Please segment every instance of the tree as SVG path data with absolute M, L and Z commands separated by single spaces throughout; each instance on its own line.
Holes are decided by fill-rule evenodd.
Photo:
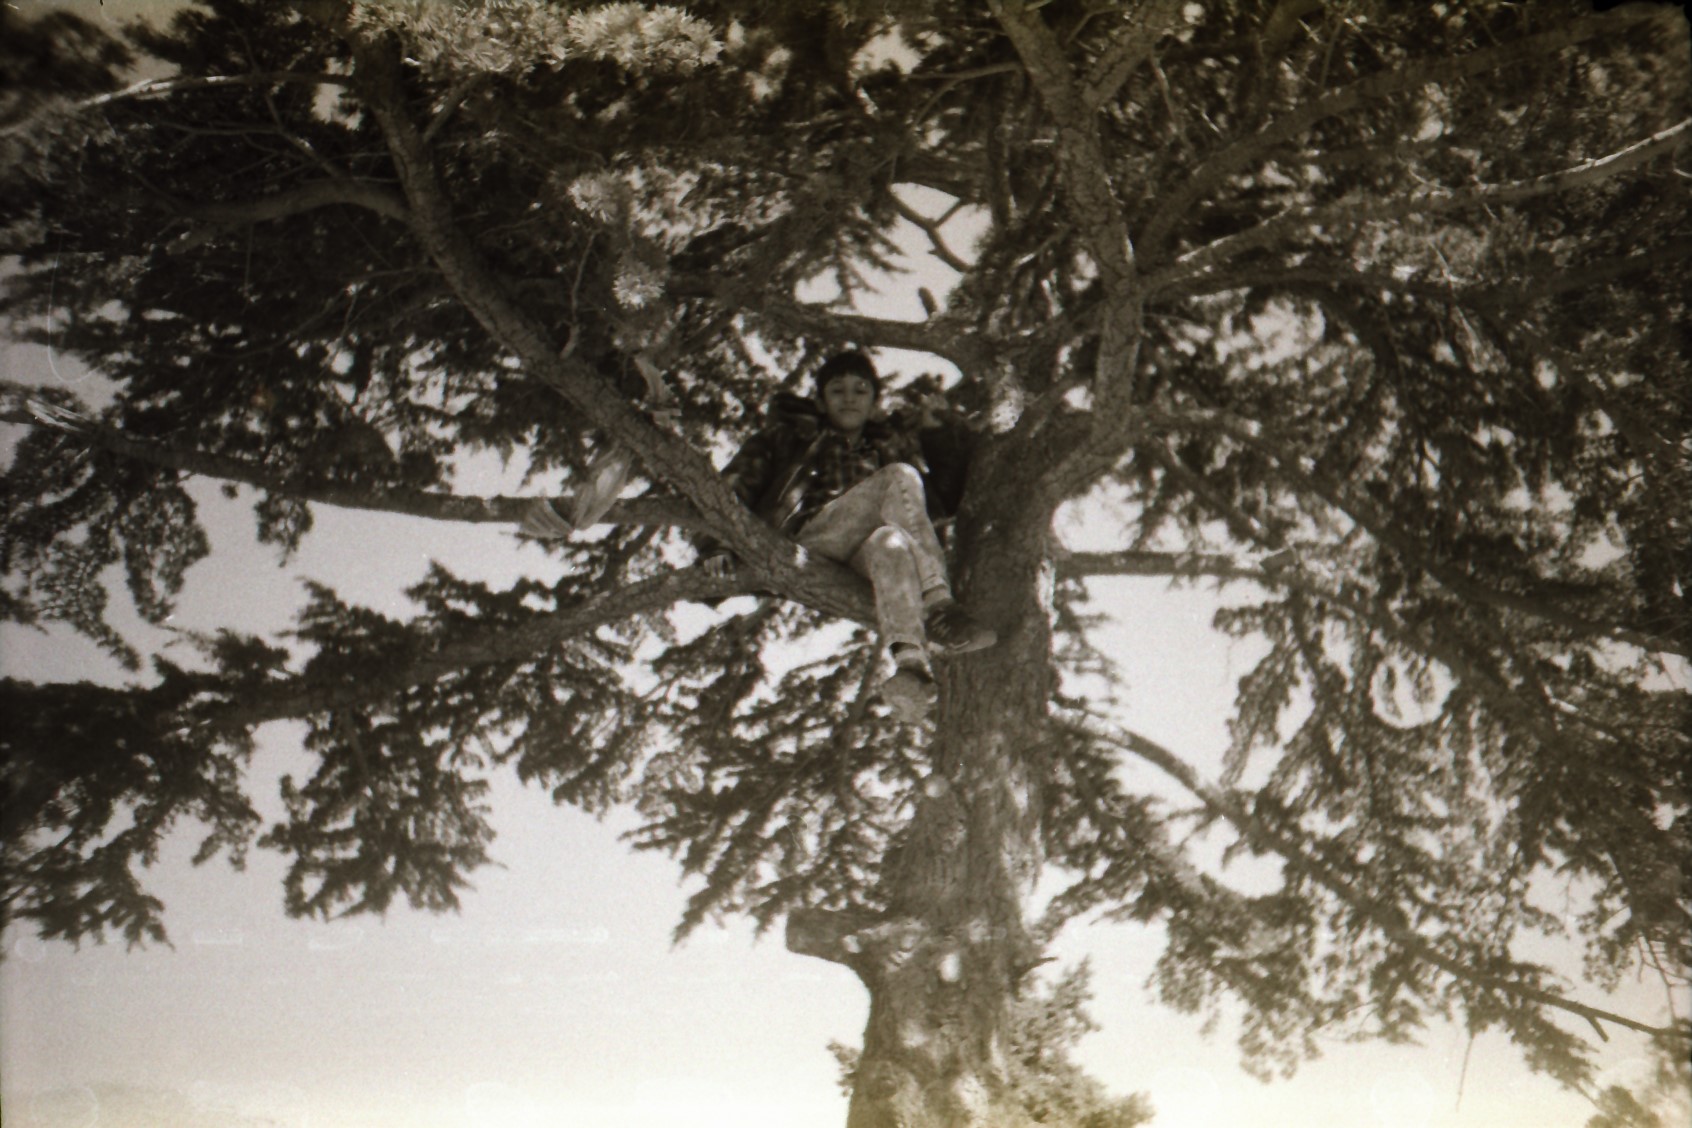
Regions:
M 1528 939 L 1566 933 L 1546 898 L 1567 889 L 1589 905 L 1566 936 L 1600 986 L 1643 962 L 1682 984 L 1688 960 L 1686 692 L 1688 617 L 1688 55 L 1683 17 L 1650 3 L 1599 13 L 1577 2 L 1120 4 L 851 0 L 821 8 L 724 0 L 690 6 L 206 0 L 163 31 L 135 28 L 123 47 L 64 15 L 19 29 L 8 49 L 27 90 L 7 106 L 7 313 L 20 334 L 83 357 L 114 385 L 107 406 L 14 387 L 5 418 L 31 426 L 5 476 L 5 614 L 17 623 L 68 622 L 138 669 L 132 688 L 6 683 L 6 912 L 51 938 L 165 935 L 137 869 L 177 819 L 206 824 L 205 856 L 262 845 L 292 858 L 286 905 L 302 916 L 451 905 L 491 839 L 482 778 L 504 768 L 589 811 L 631 803 L 645 819 L 638 846 L 672 853 L 699 883 L 680 930 L 738 912 L 862 978 L 871 1005 L 848 1118 L 852 1126 L 1038 1123 L 1010 1060 L 1023 992 L 1055 931 L 1080 919 L 1163 928 L 1158 990 L 1183 1010 L 1242 1001 L 1247 1064 L 1291 1071 L 1323 1030 L 1402 1039 L 1430 1014 L 1509 1032 L 1532 1065 L 1578 1087 L 1591 1080 L 1584 1032 L 1631 1026 L 1683 1057 L 1687 1030 L 1611 1013 L 1522 953 Z M 932 385 L 986 426 L 950 544 L 961 596 L 999 632 L 999 646 L 946 664 L 932 725 L 899 727 L 870 700 L 878 659 L 865 587 L 845 569 L 805 559 L 735 503 L 710 463 L 769 396 L 844 344 L 927 355 Z M 313 503 L 511 523 L 530 500 L 458 493 L 468 458 L 520 459 L 536 481 L 579 482 L 597 451 L 632 451 L 647 478 L 599 527 L 556 545 L 564 579 L 494 590 L 435 569 L 411 591 L 418 613 L 399 622 L 317 589 L 289 639 L 206 636 L 193 669 L 154 658 L 152 680 L 104 616 L 112 567 L 155 622 L 205 545 L 183 474 L 254 489 L 260 534 L 287 552 L 309 533 Z M 1264 648 L 1241 684 L 1222 772 L 1134 733 L 1112 701 L 1109 657 L 1088 645 L 1090 576 L 1213 578 L 1238 594 L 1216 626 Z M 262 829 L 241 783 L 254 725 L 301 717 L 316 774 L 286 783 L 287 821 Z M 921 320 L 868 315 L 861 299 L 913 240 L 952 283 Z M 1268 865 L 1276 884 L 1254 893 L 1193 853 L 1192 828 Z M 1052 530 L 1063 506 L 1119 532 L 1117 552 L 1068 552 Z M 708 530 L 745 562 L 733 581 L 689 568 L 681 530 Z M 662 370 L 682 408 L 676 423 L 641 410 L 642 366 Z M 1192 805 L 1135 792 L 1116 770 L 1125 758 L 1157 769 Z M 724 600 L 710 629 L 684 638 L 669 617 L 681 603 Z M 1037 917 L 1031 895 L 1042 874 L 1064 886 Z M 826 638 L 827 660 L 790 658 Z

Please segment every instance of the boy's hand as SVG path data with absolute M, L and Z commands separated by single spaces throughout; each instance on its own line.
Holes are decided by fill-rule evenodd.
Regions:
M 923 375 L 915 378 L 903 388 L 900 397 L 902 404 L 901 414 L 908 421 L 907 425 L 919 430 L 928 430 L 942 426 L 952 410 L 939 379 L 932 375 Z
M 915 398 L 912 405 L 917 427 L 923 430 L 938 428 L 942 425 L 944 416 L 949 410 L 949 404 L 943 393 L 936 391 L 923 394 Z
M 700 564 L 707 575 L 714 579 L 726 579 L 732 576 L 735 570 L 735 563 L 733 555 L 728 552 L 715 552 L 702 558 Z

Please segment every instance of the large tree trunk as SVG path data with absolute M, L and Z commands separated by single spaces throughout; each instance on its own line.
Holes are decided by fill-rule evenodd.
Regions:
M 1043 721 L 1055 684 L 1046 596 L 1049 512 L 1009 515 L 999 509 L 986 529 L 961 529 L 957 572 L 966 577 L 965 601 L 1001 634 L 997 647 L 938 664 L 942 691 L 932 749 L 934 768 L 907 829 L 883 871 L 886 914 L 794 913 L 789 922 L 790 948 L 847 964 L 857 972 L 870 993 L 870 1011 L 848 1117 L 848 1128 L 1013 1128 L 1026 1122 L 1007 1081 L 1010 1004 L 1041 953 L 1022 916 L 1040 865 L 1036 764 Z

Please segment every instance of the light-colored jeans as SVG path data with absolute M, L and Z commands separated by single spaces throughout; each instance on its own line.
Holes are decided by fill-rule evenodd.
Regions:
M 924 608 L 951 596 L 940 542 L 928 517 L 923 483 L 917 469 L 902 462 L 884 467 L 820 509 L 798 532 L 797 541 L 811 552 L 848 565 L 872 582 L 880 631 L 885 644 L 925 646 Z

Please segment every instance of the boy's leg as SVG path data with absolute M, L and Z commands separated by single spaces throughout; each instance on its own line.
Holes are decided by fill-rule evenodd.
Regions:
M 883 521 L 884 484 L 866 482 L 827 505 L 800 531 L 799 542 L 816 554 L 845 563 L 872 582 L 879 629 L 883 643 L 888 646 L 895 665 L 893 674 L 883 683 L 881 695 L 902 721 L 915 723 L 928 713 L 938 694 L 928 662 L 924 620 L 925 608 L 918 557 L 906 532 Z
M 907 535 L 895 526 L 885 525 L 871 533 L 851 561 L 853 568 L 870 579 L 874 590 L 879 629 L 894 661 L 894 672 L 882 685 L 881 696 L 900 720 L 913 724 L 926 716 L 939 695 L 929 663 L 924 628 L 924 610 L 916 558 Z
M 848 564 L 870 534 L 882 526 L 892 526 L 905 532 L 918 572 L 918 580 L 926 607 L 950 598 L 942 548 L 927 514 L 925 493 L 919 473 L 908 464 L 896 463 L 881 469 L 823 507 L 799 533 L 800 543 L 824 556 Z
M 876 530 L 890 528 L 904 533 L 905 549 L 916 567 L 920 612 L 918 631 L 940 653 L 958 654 L 993 645 L 995 634 L 977 623 L 954 602 L 945 571 L 943 552 L 927 514 L 925 494 L 919 473 L 908 464 L 896 463 L 880 470 L 822 508 L 800 532 L 799 542 L 819 555 L 852 565 L 874 582 L 874 577 L 856 562 L 857 553 Z M 882 590 L 877 584 L 877 603 L 882 603 Z
M 931 605 L 951 596 L 942 547 L 928 514 L 925 490 L 919 472 L 907 463 L 895 463 L 880 470 L 870 481 L 877 481 L 882 491 L 882 517 L 885 523 L 901 529 L 909 539 L 909 548 L 916 563 L 925 605 Z
M 882 521 L 884 490 L 870 479 L 825 506 L 798 534 L 799 544 L 819 555 L 846 564 L 872 582 L 879 623 L 885 644 L 924 646 L 922 571 L 907 535 Z
M 897 655 L 899 647 L 913 647 L 920 653 L 925 647 L 926 637 L 923 627 L 924 612 L 919 569 L 908 537 L 899 529 L 884 525 L 870 534 L 849 562 L 854 569 L 870 580 L 874 591 L 878 623 L 884 641 Z

